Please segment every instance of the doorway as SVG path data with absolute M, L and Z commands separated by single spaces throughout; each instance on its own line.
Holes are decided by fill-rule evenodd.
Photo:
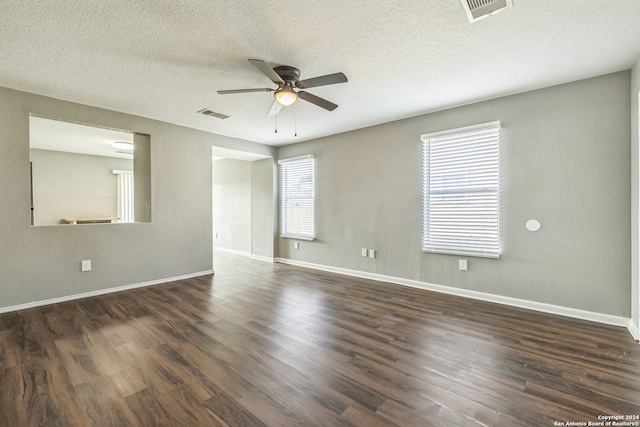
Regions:
M 213 147 L 212 154 L 212 205 L 214 269 L 216 258 L 216 252 L 223 251 L 258 259 L 272 261 L 274 256 L 275 195 L 274 162 L 272 157 L 217 147 Z

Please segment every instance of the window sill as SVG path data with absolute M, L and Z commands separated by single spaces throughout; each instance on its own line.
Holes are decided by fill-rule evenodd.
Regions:
M 430 248 L 423 248 L 422 251 L 424 253 L 430 253 L 450 255 L 465 256 L 484 258 L 499 259 L 501 254 L 482 252 L 469 251 L 459 250 L 453 250 Z
M 300 240 L 307 241 L 314 241 L 315 239 L 315 237 L 304 236 L 294 235 L 282 235 L 281 233 L 280 237 L 288 239 Z

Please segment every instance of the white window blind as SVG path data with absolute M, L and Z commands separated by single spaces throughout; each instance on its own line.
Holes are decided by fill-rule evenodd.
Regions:
M 500 254 L 499 227 L 499 140 L 500 122 L 494 122 L 485 124 L 447 131 L 422 135 L 423 147 L 423 194 L 424 198 L 423 213 L 423 251 L 432 252 L 497 258 Z
M 117 175 L 117 214 L 121 222 L 125 223 L 134 222 L 134 176 L 132 171 L 113 170 L 113 174 Z
M 279 160 L 280 176 L 280 233 L 284 237 L 312 240 L 315 236 L 315 224 L 314 211 L 315 207 L 314 194 L 314 159 L 312 155 Z

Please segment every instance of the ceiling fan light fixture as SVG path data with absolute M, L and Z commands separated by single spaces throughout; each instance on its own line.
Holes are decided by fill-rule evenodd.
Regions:
M 132 151 L 134 150 L 134 146 L 131 142 L 121 141 L 117 141 L 112 143 L 112 147 L 119 150 L 125 150 Z
M 276 100 L 283 106 L 288 106 L 293 104 L 297 100 L 298 96 L 294 90 L 289 86 L 283 86 L 275 91 L 274 95 Z

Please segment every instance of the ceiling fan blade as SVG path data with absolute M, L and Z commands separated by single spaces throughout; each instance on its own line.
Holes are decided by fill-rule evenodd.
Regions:
M 269 110 L 267 115 L 270 116 L 277 115 L 280 111 L 282 108 L 282 104 L 274 100 L 274 101 Z
M 334 84 L 347 82 L 348 80 L 346 76 L 342 72 L 312 78 L 299 81 L 296 86 L 303 89 L 321 86 Z
M 272 81 L 277 84 L 283 84 L 285 83 L 283 79 L 270 67 L 262 60 L 254 59 L 247 59 L 251 63 L 270 79 Z
M 338 106 L 338 105 L 319 97 L 305 91 L 301 91 L 297 93 L 298 97 L 306 101 L 314 104 L 329 111 L 335 110 Z
M 225 90 L 221 90 L 216 92 L 219 94 L 232 94 L 240 93 L 261 92 L 270 92 L 274 91 L 274 89 L 268 88 L 256 88 L 254 89 L 245 89 Z

